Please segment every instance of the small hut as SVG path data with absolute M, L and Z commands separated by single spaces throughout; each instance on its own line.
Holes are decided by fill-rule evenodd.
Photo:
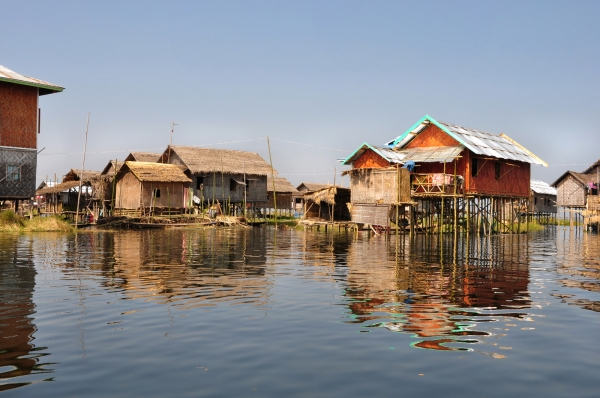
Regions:
M 145 162 L 137 162 L 127 161 L 116 174 L 115 214 L 140 215 L 149 214 L 180 213 L 190 206 L 191 196 L 187 187 L 192 181 L 176 165 Z
M 132 152 L 126 157 L 125 161 L 129 161 L 150 162 L 154 163 L 158 162 L 161 157 L 161 153 L 141 152 Z
M 335 221 L 348 221 L 351 219 L 350 212 L 348 208 L 348 203 L 350 203 L 350 189 L 337 186 L 329 185 L 316 191 L 307 191 L 304 195 L 305 207 L 303 219 L 328 222 Z
M 555 218 L 557 211 L 556 200 L 557 202 L 557 190 L 545 182 L 543 181 L 532 179 L 530 183 L 531 189 L 531 196 L 529 202 L 529 212 L 539 221 L 550 221 L 550 218 Z
M 600 160 L 593 164 L 581 173 L 571 171 L 567 171 L 562 175 L 551 185 L 557 189 L 557 205 L 563 208 L 564 213 L 569 213 L 569 219 L 573 222 L 573 214 L 583 216 L 583 220 L 584 226 L 591 224 L 597 228 L 600 221 Z
M 266 161 L 256 153 L 236 150 L 212 149 L 189 146 L 169 146 L 161 156 L 159 162 L 175 164 L 193 181 L 192 185 L 195 196 L 205 203 L 218 201 L 223 204 L 241 204 L 245 203 L 254 204 L 267 202 L 267 174 L 276 173 Z
M 276 196 L 277 206 L 278 209 L 283 209 L 288 210 L 293 209 L 293 195 L 298 193 L 298 191 L 285 177 L 275 176 L 274 181 L 270 174 L 267 177 L 267 201 L 265 207 L 270 208 L 274 207 L 274 192 Z
M 79 185 L 79 181 L 69 181 L 63 183 L 48 185 L 36 191 L 36 196 L 41 197 L 44 204 L 44 211 L 47 213 L 60 213 L 64 211 L 76 210 Z M 88 189 L 91 189 L 89 183 L 84 182 L 82 185 L 82 196 L 85 200 L 87 196 Z

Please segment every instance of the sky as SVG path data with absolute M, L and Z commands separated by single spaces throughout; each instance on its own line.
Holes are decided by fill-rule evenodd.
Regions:
M 85 169 L 102 170 L 111 158 L 121 160 L 131 151 L 163 152 L 170 140 L 174 121 L 173 144 L 253 151 L 269 162 L 269 147 L 275 169 L 295 185 L 303 182 L 350 183 L 339 175 L 346 168 L 336 160 L 347 157 L 365 141 L 378 146 L 402 134 L 425 114 L 440 120 L 496 134 L 505 133 L 547 162 L 549 167 L 532 165 L 532 177 L 551 183 L 566 170 L 581 171 L 600 158 L 599 102 L 600 98 L 600 30 L 598 1 L 284 1 L 58 1 L 0 0 L 0 66 L 65 87 L 64 92 L 40 97 L 42 120 L 38 144 L 38 182 L 56 174 L 59 179 L 72 168 L 81 168 L 88 112 L 90 116 Z

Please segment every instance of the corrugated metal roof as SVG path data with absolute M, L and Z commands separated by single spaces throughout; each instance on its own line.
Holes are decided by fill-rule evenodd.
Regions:
M 389 148 L 375 146 L 365 143 L 352 154 L 348 158 L 344 160 L 342 164 L 347 165 L 351 164 L 363 154 L 366 150 L 370 149 L 377 153 L 383 158 L 389 162 L 395 164 L 402 164 L 404 163 L 402 155 L 399 155 L 399 152 Z
M 12 83 L 36 87 L 41 88 L 40 95 L 49 94 L 55 92 L 62 92 L 64 88 L 54 84 L 38 79 L 22 75 L 7 68 L 1 65 L 0 66 L 0 81 L 4 81 Z
M 509 137 L 503 134 L 497 135 L 444 122 L 439 122 L 427 115 L 410 129 L 394 140 L 387 143 L 387 146 L 397 149 L 403 148 L 429 124 L 433 123 L 445 132 L 474 153 L 478 155 L 518 161 L 546 166 L 545 162 Z
M 410 160 L 416 162 L 439 162 L 450 161 L 458 157 L 465 147 L 461 146 L 453 146 L 451 147 L 445 146 L 443 147 L 411 148 L 408 148 L 396 151 L 397 154 L 402 157 L 403 161 L 405 162 Z
M 552 187 L 547 183 L 543 181 L 539 180 L 535 180 L 533 178 L 530 182 L 530 186 L 532 191 L 539 194 L 556 195 L 557 195 L 557 189 Z

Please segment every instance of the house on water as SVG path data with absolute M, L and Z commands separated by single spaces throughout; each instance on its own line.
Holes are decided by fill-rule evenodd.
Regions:
M 191 207 L 191 193 L 188 187 L 192 180 L 184 174 L 180 168 L 172 164 L 126 161 L 116 174 L 115 209 L 115 214 L 137 216 L 153 214 L 178 214 Z
M 283 214 L 290 215 L 294 207 L 294 195 L 298 194 L 297 190 L 286 178 L 275 175 L 274 180 L 270 173 L 267 177 L 267 201 L 263 203 L 258 203 L 256 206 L 260 208 L 269 209 L 275 209 L 275 201 L 279 214 Z M 268 212 L 271 210 L 265 210 Z
M 36 187 L 37 143 L 37 136 L 40 132 L 41 120 L 41 112 L 39 106 L 39 97 L 45 95 L 63 91 L 63 87 L 34 78 L 25 76 L 0 65 L 0 202 L 7 200 L 15 200 L 15 209 L 18 209 L 18 201 L 30 199 L 35 195 Z
M 578 172 L 566 171 L 551 185 L 557 189 L 557 205 L 563 209 L 565 213 L 569 213 L 569 218 L 572 219 L 573 214 L 584 216 L 584 223 L 591 222 L 597 224 L 600 216 L 600 197 L 599 193 L 600 183 L 600 159 L 580 173 Z
M 515 212 L 501 214 L 507 203 L 514 207 L 525 209 L 530 195 L 530 184 L 531 164 L 547 165 L 544 161 L 504 134 L 497 135 L 448 123 L 439 122 L 427 115 L 401 135 L 381 146 L 376 146 L 365 143 L 345 160 L 344 164 L 351 165 L 352 206 L 377 203 L 390 204 L 398 208 L 399 213 L 406 209 L 405 203 L 411 201 L 418 204 L 412 208 L 411 225 L 427 230 L 449 231 L 457 229 L 459 225 L 491 232 L 492 227 L 502 230 L 509 228 L 508 224 L 499 224 L 495 221 L 514 217 Z M 399 164 L 405 165 L 411 174 L 403 173 Z M 375 194 L 374 189 L 381 189 L 381 194 Z M 386 170 L 388 174 L 376 175 Z
M 532 216 L 539 221 L 544 222 L 548 222 L 552 221 L 556 218 L 557 208 L 557 190 L 546 182 L 532 179 L 530 183 L 531 189 L 531 196 L 529 202 L 529 211 Z
M 161 156 L 159 162 L 174 164 L 178 166 L 192 182 L 193 194 L 202 202 L 207 203 L 236 204 L 241 205 L 245 203 L 254 205 L 267 202 L 267 174 L 276 173 L 266 161 L 256 153 L 236 150 L 212 149 L 189 146 L 169 146 Z

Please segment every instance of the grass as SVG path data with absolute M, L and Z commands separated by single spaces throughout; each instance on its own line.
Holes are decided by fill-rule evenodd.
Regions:
M 7 210 L 0 212 L 0 231 L 9 232 L 33 232 L 56 231 L 69 232 L 74 230 L 73 226 L 59 216 L 35 217 L 32 219 L 22 217 L 10 210 Z

